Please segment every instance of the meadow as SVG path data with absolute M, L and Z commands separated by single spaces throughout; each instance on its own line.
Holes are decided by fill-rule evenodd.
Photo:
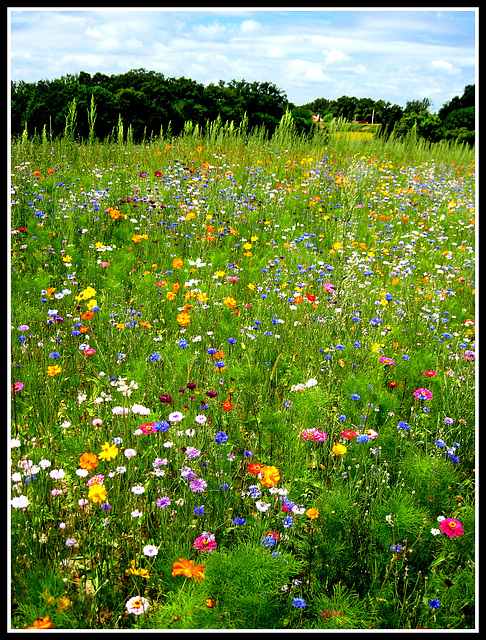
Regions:
M 11 143 L 10 282 L 9 543 L 11 629 L 120 630 L 204 630 L 273 629 L 292 630 L 475 629 L 476 560 L 475 453 L 475 152 L 464 146 L 362 136 L 298 135 L 285 117 L 271 140 L 262 132 L 215 123 L 205 134 L 189 123 L 181 137 L 163 136 L 135 145 L 121 123 L 112 141 L 20 137 Z

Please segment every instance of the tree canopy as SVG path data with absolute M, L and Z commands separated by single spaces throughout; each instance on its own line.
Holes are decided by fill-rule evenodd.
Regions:
M 204 85 L 188 78 L 166 77 L 160 73 L 143 69 L 133 69 L 125 73 L 110 76 L 100 73 L 90 74 L 83 71 L 53 80 L 42 80 L 33 83 L 11 82 L 11 135 L 17 137 L 27 130 L 29 136 L 44 131 L 52 138 L 65 134 L 68 128 L 77 138 L 86 139 L 93 135 L 102 140 L 113 136 L 120 122 L 130 129 L 134 142 L 169 131 L 173 135 L 179 135 L 188 121 L 204 130 L 212 122 L 218 119 L 221 123 L 234 122 L 236 126 L 245 120 L 249 129 L 262 126 L 271 136 L 285 113 L 290 110 L 298 132 L 310 132 L 314 126 L 311 116 L 318 114 L 324 123 L 334 118 L 350 122 L 363 121 L 380 124 L 383 135 L 404 135 L 414 127 L 417 133 L 431 141 L 442 139 L 465 141 L 473 146 L 475 138 L 475 85 L 467 85 L 462 97 L 457 96 L 443 106 L 436 115 L 428 112 L 431 104 L 428 98 L 408 101 L 405 108 L 381 100 L 343 96 L 333 101 L 323 97 L 301 106 L 289 102 L 285 92 L 270 82 L 248 82 L 243 79 Z

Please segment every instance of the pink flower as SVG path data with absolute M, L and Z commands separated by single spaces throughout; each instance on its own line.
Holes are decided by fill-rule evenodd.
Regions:
M 326 292 L 335 293 L 334 289 L 334 285 L 331 283 L 326 282 L 326 283 L 323 284 L 323 288 Z
M 216 549 L 217 545 L 213 534 L 207 532 L 203 532 L 203 534 L 196 539 L 193 545 L 194 549 L 203 551 L 210 552 L 215 549 Z
M 379 361 L 386 366 L 391 366 L 395 364 L 394 360 L 388 357 L 381 357 L 380 356 Z
M 301 434 L 302 439 L 307 440 L 316 441 L 314 442 L 319 442 L 323 441 L 327 439 L 327 434 L 320 430 L 313 428 L 308 429 L 304 429 Z
M 91 348 L 88 348 L 84 350 L 84 355 L 88 356 L 92 356 L 93 355 L 96 353 L 95 349 Z
M 446 534 L 450 538 L 454 538 L 452 537 L 463 535 L 463 527 L 461 523 L 457 520 L 450 518 L 441 521 L 440 526 L 441 531 Z
M 420 389 L 415 390 L 413 394 L 415 398 L 423 400 L 428 400 L 432 398 L 432 394 L 428 389 L 422 388 L 418 388 Z
M 432 378 L 433 377 L 437 375 L 437 371 L 433 370 L 427 370 L 429 371 L 425 371 L 424 374 L 425 375 Z

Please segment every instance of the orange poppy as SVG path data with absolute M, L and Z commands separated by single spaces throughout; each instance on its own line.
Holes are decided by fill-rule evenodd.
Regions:
M 193 577 L 198 583 L 205 578 L 204 571 L 205 565 L 201 564 L 194 566 L 194 560 L 186 560 L 180 557 L 178 563 L 177 561 L 173 563 L 173 567 L 172 576 L 176 577 L 179 575 L 183 575 L 187 578 Z

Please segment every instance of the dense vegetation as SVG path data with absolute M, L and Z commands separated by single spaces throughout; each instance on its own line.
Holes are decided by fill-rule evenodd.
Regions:
M 67 133 L 56 137 L 20 135 L 11 147 L 11 419 L 10 423 L 11 531 L 11 627 L 61 630 L 206 629 L 466 629 L 475 629 L 475 488 L 476 446 L 475 383 L 475 152 L 467 144 L 443 141 L 433 144 L 415 135 L 374 136 L 333 129 L 302 137 L 287 110 L 272 135 L 212 121 L 204 134 L 198 125 L 185 122 L 182 136 L 159 136 L 137 145 L 115 119 L 115 140 L 75 139 L 74 114 L 69 115 Z M 151 110 L 134 109 L 130 124 L 141 134 L 143 123 L 134 119 Z M 95 87 L 87 87 L 85 108 Z M 44 113 L 58 113 L 48 101 Z M 108 106 L 95 94 L 100 111 Z
M 242 124 L 250 131 L 256 127 L 263 127 L 271 136 L 287 109 L 291 112 L 298 131 L 308 133 L 316 126 L 312 122 L 311 114 L 319 114 L 325 123 L 337 119 L 344 121 L 367 121 L 379 124 L 382 135 L 404 136 L 412 130 L 431 143 L 444 139 L 474 144 L 475 128 L 475 85 L 466 85 L 463 97 L 456 97 L 441 108 L 437 114 L 430 113 L 430 102 L 427 98 L 408 101 L 405 108 L 380 100 L 343 96 L 335 100 L 320 98 L 310 103 L 298 106 L 288 101 L 286 93 L 270 82 L 222 81 L 205 85 L 184 77 L 169 78 L 160 73 L 143 69 L 135 69 L 123 74 L 113 75 L 81 73 L 52 80 L 42 80 L 33 83 L 11 82 L 11 131 L 13 136 L 41 134 L 42 130 L 51 139 L 68 134 L 82 140 L 95 136 L 102 141 L 117 134 L 120 120 L 130 129 L 124 130 L 137 142 L 160 135 L 161 129 L 168 137 L 182 133 L 188 121 L 205 131 L 211 122 Z

